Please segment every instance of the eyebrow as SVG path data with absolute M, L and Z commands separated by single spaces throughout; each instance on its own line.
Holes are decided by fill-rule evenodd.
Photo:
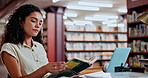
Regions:
M 39 20 L 35 17 L 30 17 L 36 20 Z M 40 21 L 43 22 L 43 20 Z

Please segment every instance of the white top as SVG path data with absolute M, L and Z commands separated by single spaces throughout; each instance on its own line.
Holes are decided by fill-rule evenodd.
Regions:
M 5 51 L 6 52 L 13 56 L 18 62 L 19 65 L 21 70 L 22 75 L 26 75 L 31 73 L 35 71 L 42 66 L 47 64 L 48 62 L 47 56 L 45 50 L 41 44 L 32 40 L 33 44 L 33 46 L 31 47 L 24 43 L 22 44 L 24 45 L 18 44 L 18 45 L 10 43 L 5 43 L 2 47 L 0 54 Z

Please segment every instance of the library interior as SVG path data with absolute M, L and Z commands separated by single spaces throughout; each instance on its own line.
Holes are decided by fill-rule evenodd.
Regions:
M 57 62 L 64 61 L 68 65 L 74 67 L 73 61 L 80 62 L 91 62 L 90 66 L 83 69 L 83 67 L 87 66 L 81 66 L 83 70 L 79 71 L 76 78 L 119 78 L 123 76 L 122 78 L 148 78 L 148 0 L 1 0 L 0 3 L 0 44 L 2 44 L 2 37 L 4 33 L 5 27 L 8 22 L 9 17 L 14 11 L 16 9 L 20 6 L 27 4 L 32 4 L 40 8 L 43 18 L 43 25 L 41 29 L 41 34 L 42 44 L 46 52 L 49 63 L 52 62 Z M 7 78 L 9 73 L 5 65 L 2 60 L 2 58 L 0 55 L 0 78 Z M 63 78 L 69 78 L 67 77 L 60 77 Z M 76 68 L 80 70 L 80 67 Z M 55 76 L 51 78 L 56 78 Z M 49 78 L 51 77 L 46 77 Z

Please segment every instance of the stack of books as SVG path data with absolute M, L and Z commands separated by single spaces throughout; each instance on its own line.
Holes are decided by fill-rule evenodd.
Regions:
M 145 73 L 148 73 L 148 59 L 140 59 L 139 61 L 145 68 Z

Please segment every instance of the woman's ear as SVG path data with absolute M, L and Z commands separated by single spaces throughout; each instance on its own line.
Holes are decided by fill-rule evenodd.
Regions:
M 22 29 L 23 27 L 23 22 L 21 18 L 19 18 L 19 23 L 21 27 Z

